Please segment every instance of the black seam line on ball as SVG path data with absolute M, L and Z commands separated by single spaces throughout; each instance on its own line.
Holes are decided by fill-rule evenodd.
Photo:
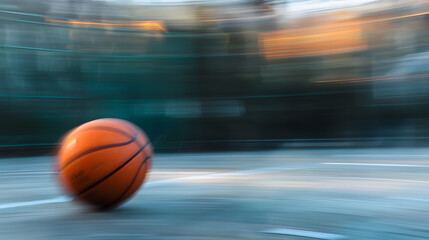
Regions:
M 107 179 L 117 172 L 125 166 L 132 160 L 141 152 L 145 149 L 145 147 L 149 145 L 149 142 L 148 142 L 130 158 L 117 168 L 113 171 L 104 177 L 88 187 L 81 191 L 75 196 L 77 196 L 81 195 L 86 192 L 93 188 Z
M 112 206 L 114 205 L 124 197 L 128 192 L 134 184 L 139 174 L 141 169 L 145 164 L 151 157 L 152 156 L 149 156 L 145 158 L 140 165 L 132 181 L 131 182 L 121 195 L 114 201 L 109 205 Z
M 101 146 L 90 149 L 75 156 L 64 165 L 60 170 L 61 171 L 62 171 L 73 162 L 82 157 L 86 155 L 100 150 L 116 147 L 124 146 L 130 144 L 135 141 L 136 141 L 137 135 L 137 133 L 132 139 L 126 142 L 121 143 L 111 144 Z
M 132 138 L 133 136 L 133 135 L 127 132 L 117 128 L 105 126 L 101 126 L 97 127 L 93 127 L 81 130 L 73 135 L 81 134 L 80 133 L 92 130 L 104 130 L 114 132 L 127 137 Z

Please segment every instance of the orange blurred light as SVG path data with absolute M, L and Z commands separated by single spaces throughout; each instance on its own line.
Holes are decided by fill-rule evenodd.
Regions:
M 284 30 L 261 33 L 259 35 L 259 42 L 266 59 L 270 60 L 275 59 L 320 55 L 335 54 L 357 51 L 365 50 L 367 47 L 362 38 L 362 31 L 359 25 L 353 24 L 346 26 L 342 24 L 329 24 L 331 25 L 326 25 L 311 27 L 300 29 Z
M 49 18 L 45 18 L 45 22 L 68 25 L 76 27 L 100 28 L 107 29 L 138 29 L 148 31 L 167 32 L 167 30 L 163 22 L 164 21 L 130 21 L 126 23 L 119 23 L 101 22 L 97 22 L 83 21 L 71 19 L 65 21 Z

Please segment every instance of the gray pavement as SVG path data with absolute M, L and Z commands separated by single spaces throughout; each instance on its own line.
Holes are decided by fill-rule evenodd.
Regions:
M 59 198 L 63 194 L 56 180 L 52 157 L 10 158 L 0 160 L 0 239 L 154 239 L 214 240 L 219 239 L 343 239 L 400 240 L 429 239 L 429 149 L 418 148 L 396 149 L 350 149 L 304 150 L 178 154 L 156 154 L 152 171 L 146 183 L 136 196 L 120 208 L 107 212 L 97 212 L 79 204 Z

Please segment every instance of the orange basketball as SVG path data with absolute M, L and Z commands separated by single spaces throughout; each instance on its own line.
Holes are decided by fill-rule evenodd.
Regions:
M 99 119 L 84 124 L 70 131 L 63 139 L 61 143 L 61 147 L 58 153 L 57 166 L 59 173 L 59 179 L 66 192 L 71 195 L 77 200 L 91 205 L 103 209 L 116 207 L 132 196 L 144 182 L 146 175 L 149 170 L 153 156 L 153 152 L 151 144 L 144 132 L 134 125 L 126 121 L 117 119 Z

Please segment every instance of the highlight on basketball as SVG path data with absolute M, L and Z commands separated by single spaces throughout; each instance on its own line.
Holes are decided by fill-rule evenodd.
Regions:
M 429 1 L 383 0 L 157 0 L 1 0 L 0 8 L 0 240 L 132 240 L 137 239 L 162 240 L 420 240 L 429 238 Z

